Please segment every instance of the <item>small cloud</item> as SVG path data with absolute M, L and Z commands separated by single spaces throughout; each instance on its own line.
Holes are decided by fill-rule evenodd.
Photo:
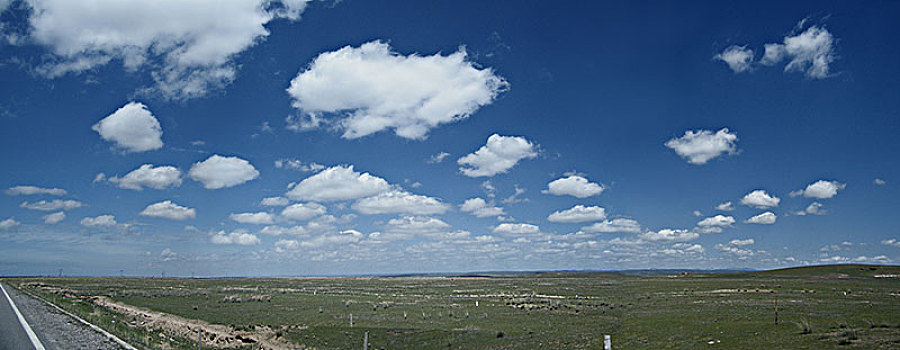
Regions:
M 726 201 L 728 202 L 721 203 L 716 206 L 716 209 L 720 211 L 732 211 L 735 209 L 732 202 L 730 201 Z
M 578 175 L 571 175 L 567 177 L 558 179 L 548 183 L 548 190 L 542 190 L 542 193 L 555 195 L 559 196 L 568 195 L 580 198 L 585 198 L 601 194 L 606 188 L 604 186 L 597 183 L 591 182 L 587 179 Z
M 442 161 L 451 155 L 452 154 L 445 152 L 438 152 L 440 153 L 430 156 L 430 157 L 427 162 L 433 164 L 438 164 L 444 162 Z
M 290 190 L 286 193 L 286 197 L 298 201 L 308 201 L 327 202 L 348 200 L 372 196 L 390 190 L 391 186 L 382 178 L 365 173 L 355 172 L 353 165 L 347 166 L 337 166 L 326 169 L 313 175 L 290 187 Z
M 466 176 L 471 177 L 488 177 L 507 172 L 517 164 L 520 160 L 534 158 L 537 156 L 535 145 L 523 137 L 513 136 L 503 136 L 496 134 L 492 134 L 488 139 L 485 145 L 476 151 L 463 157 L 458 159 L 457 162 L 460 166 L 459 170 Z
M 805 210 L 801 211 L 794 212 L 795 215 L 803 216 L 806 215 L 825 215 L 827 212 L 827 210 L 823 209 L 824 205 L 817 202 L 812 202 Z
M 900 240 L 896 239 L 890 239 L 886 240 L 882 240 L 881 243 L 881 244 L 898 248 L 900 248 Z
M 80 224 L 86 227 L 101 227 L 105 228 L 114 227 L 118 225 L 118 224 L 113 215 L 101 215 L 96 217 L 86 217 L 81 220 Z
M 279 159 L 274 162 L 275 167 L 281 169 L 288 169 L 297 170 L 303 172 L 317 172 L 322 170 L 326 168 L 325 166 L 314 162 L 310 163 L 304 163 L 297 159 L 292 159 L 288 158 L 286 159 Z
M 266 224 L 270 224 L 274 223 L 275 215 L 265 212 L 257 212 L 255 213 L 233 213 L 229 215 L 230 219 L 236 222 L 244 224 L 255 224 L 259 225 Z
M 169 200 L 164 201 L 148 205 L 145 209 L 140 212 L 139 215 L 144 216 L 170 219 L 173 220 L 181 220 L 192 219 L 196 217 L 196 213 L 195 209 L 178 205 Z
M 747 46 L 738 46 L 734 45 L 727 48 L 722 52 L 714 56 L 714 59 L 720 60 L 724 62 L 736 73 L 744 72 L 751 70 L 754 57 L 753 50 L 747 48 Z
M 433 197 L 412 194 L 404 191 L 392 190 L 393 191 L 384 192 L 371 197 L 362 198 L 356 201 L 352 206 L 353 209 L 361 213 L 369 215 L 376 214 L 389 214 L 393 213 L 400 214 L 429 215 L 438 214 L 442 214 L 449 210 L 450 206 Z
M 143 103 L 131 102 L 122 107 L 93 126 L 92 129 L 100 134 L 103 139 L 114 143 L 116 147 L 129 152 L 143 152 L 162 148 L 163 144 L 161 139 L 162 131 L 159 123 Z
M 732 226 L 735 222 L 734 218 L 730 216 L 717 215 L 715 216 L 706 218 L 697 223 L 697 226 L 704 227 L 728 227 Z
M 287 207 L 281 212 L 281 216 L 293 220 L 308 220 L 320 215 L 324 215 L 327 211 L 325 206 L 312 202 L 307 203 L 298 203 Z
M 681 137 L 671 139 L 665 143 L 665 146 L 673 150 L 681 157 L 688 160 L 688 164 L 701 165 L 705 164 L 710 160 L 720 156 L 725 153 L 732 154 L 738 153 L 735 144 L 738 139 L 735 133 L 730 133 L 728 128 L 723 128 L 714 133 L 710 130 L 689 130 Z
M 459 206 L 461 211 L 470 213 L 475 216 L 481 218 L 485 217 L 500 216 L 505 214 L 502 207 L 493 206 L 492 204 L 488 204 L 484 199 L 476 197 L 477 198 L 471 198 L 467 200 Z
M 873 182 L 873 184 L 880 186 L 886 184 L 886 181 L 882 179 L 878 178 L 875 178 Z
M 196 181 L 201 182 L 206 189 L 221 189 L 236 186 L 255 179 L 259 176 L 259 171 L 246 160 L 236 157 L 226 157 L 214 155 L 201 162 L 195 163 L 191 168 L 189 172 L 189 176 Z
M 540 233 L 540 228 L 535 225 L 523 223 L 501 223 L 494 228 L 492 232 L 496 234 L 509 235 L 527 235 L 536 234 Z
M 771 212 L 766 212 L 759 214 L 750 218 L 745 221 L 746 223 L 757 224 L 774 224 L 777 219 L 777 215 Z
M 511 204 L 523 202 L 527 202 L 529 200 L 526 198 L 518 198 L 526 192 L 526 189 L 520 188 L 517 183 L 514 187 L 514 193 L 510 196 L 502 200 L 502 202 L 507 204 Z
M 66 216 L 65 212 L 60 211 L 55 213 L 49 214 L 42 217 L 45 223 L 51 225 L 56 224 L 62 221 L 66 218 Z
M 31 210 L 45 211 L 66 210 L 70 210 L 82 207 L 84 205 L 80 202 L 75 200 L 52 200 L 50 201 L 42 200 L 37 202 L 30 202 L 26 201 L 20 204 L 20 207 Z
M 13 218 L 12 217 L 7 219 L 0 221 L 0 230 L 8 230 L 12 228 L 16 227 L 20 225 L 20 223 Z
M 589 226 L 582 227 L 581 231 L 585 233 L 640 233 L 642 229 L 638 221 L 632 219 L 622 218 L 618 218 L 611 220 L 607 220 L 593 224 Z
M 705 215 L 704 214 L 698 210 L 694 210 L 691 214 L 697 217 L 701 217 Z
M 751 245 L 755 243 L 754 239 L 750 238 L 751 239 L 746 239 L 742 240 L 738 239 L 731 240 L 729 243 L 730 245 L 739 246 L 744 246 Z
M 155 167 L 151 164 L 142 164 L 139 168 L 132 171 L 120 178 L 115 176 L 107 179 L 108 181 L 115 184 L 120 188 L 140 191 L 145 187 L 160 190 L 173 187 L 177 187 L 182 184 L 181 171 L 173 166 L 161 166 Z
M 274 197 L 267 197 L 262 199 L 260 203 L 260 205 L 265 206 L 285 206 L 289 204 L 290 202 L 288 199 L 280 196 L 276 196 Z
M 578 223 L 599 221 L 607 219 L 605 208 L 597 206 L 591 206 L 575 205 L 574 207 L 560 211 L 556 211 L 548 216 L 547 220 L 551 222 L 560 223 Z
M 225 231 L 220 231 L 210 237 L 213 244 L 226 245 L 234 244 L 235 245 L 250 246 L 260 244 L 260 239 L 255 235 L 241 231 L 236 231 L 226 234 Z
M 44 194 L 56 196 L 62 196 L 67 195 L 67 191 L 63 189 L 57 188 L 45 188 L 34 186 L 15 186 L 8 188 L 5 192 L 5 194 L 10 196 L 21 195 L 39 195 Z
M 791 191 L 790 196 L 795 197 L 801 195 L 808 198 L 825 199 L 831 198 L 835 196 L 839 190 L 843 190 L 847 185 L 836 181 L 819 180 L 809 185 L 804 190 Z
M 764 209 L 768 208 L 777 207 L 780 202 L 780 198 L 770 195 L 766 191 L 762 190 L 754 190 L 746 195 L 741 199 L 740 203 L 744 205 L 754 207 L 760 209 Z

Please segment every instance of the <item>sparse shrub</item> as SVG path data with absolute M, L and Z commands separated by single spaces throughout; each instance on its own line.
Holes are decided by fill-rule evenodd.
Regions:
M 504 332 L 500 331 L 499 331 L 496 336 L 498 338 L 503 338 L 505 336 Z
M 800 334 L 808 334 L 812 333 L 811 325 L 808 319 L 803 319 L 795 323 L 798 327 L 800 330 Z

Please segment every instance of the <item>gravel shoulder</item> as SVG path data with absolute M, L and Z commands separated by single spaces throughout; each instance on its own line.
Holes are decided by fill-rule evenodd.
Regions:
M 83 349 L 100 350 L 117 350 L 124 349 L 118 344 L 76 320 L 62 313 L 43 302 L 21 292 L 7 284 L 3 285 L 23 315 L 32 327 L 47 350 Z

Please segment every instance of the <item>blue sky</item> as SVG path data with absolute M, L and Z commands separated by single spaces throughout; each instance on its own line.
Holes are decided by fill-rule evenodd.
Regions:
M 3 165 L 0 174 L 0 274 L 170 275 L 325 275 L 492 270 L 672 268 L 766 268 L 840 262 L 895 263 L 900 259 L 900 233 L 897 228 L 900 135 L 900 49 L 891 43 L 900 32 L 897 2 L 683 3 L 591 2 L 587 3 L 491 2 L 234 1 L 211 6 L 204 1 L 94 1 L 93 6 L 63 1 L 0 1 L 0 149 Z

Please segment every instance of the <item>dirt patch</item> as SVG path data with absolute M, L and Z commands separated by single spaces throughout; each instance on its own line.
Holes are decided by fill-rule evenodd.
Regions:
M 251 345 L 255 348 L 275 350 L 288 349 L 303 349 L 305 348 L 291 345 L 277 339 L 276 332 L 268 327 L 256 327 L 254 331 L 236 331 L 227 326 L 207 323 L 203 321 L 189 319 L 161 312 L 147 310 L 115 301 L 103 296 L 95 296 L 87 299 L 92 303 L 117 313 L 134 317 L 133 326 L 162 331 L 186 339 L 197 339 L 199 333 L 205 347 L 228 348 L 236 348 Z

